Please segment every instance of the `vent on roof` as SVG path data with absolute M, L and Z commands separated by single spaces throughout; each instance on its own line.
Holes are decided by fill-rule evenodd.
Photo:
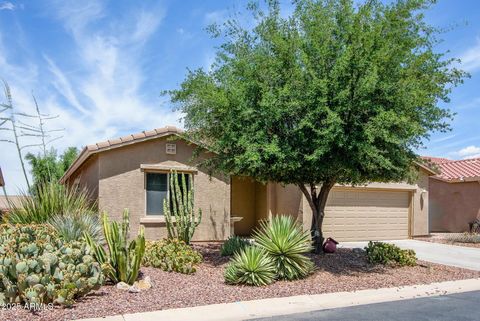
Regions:
M 171 144 L 167 143 L 166 146 L 166 154 L 176 154 L 176 144 Z

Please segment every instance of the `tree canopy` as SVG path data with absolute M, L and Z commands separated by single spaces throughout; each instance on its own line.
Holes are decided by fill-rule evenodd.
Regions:
M 232 175 L 248 175 L 260 180 L 299 185 L 314 211 L 313 232 L 320 234 L 328 192 L 335 183 L 356 184 L 371 182 L 401 181 L 407 178 L 417 157 L 415 150 L 421 147 L 432 131 L 449 130 L 448 120 L 453 116 L 450 111 L 440 107 L 440 103 L 449 101 L 448 95 L 454 86 L 458 85 L 466 74 L 454 67 L 454 60 L 435 50 L 440 31 L 425 23 L 424 13 L 434 1 L 422 0 L 401 0 L 387 4 L 374 0 L 355 5 L 352 0 L 296 0 L 294 14 L 286 18 L 281 15 L 279 1 L 270 0 L 265 11 L 255 2 L 248 7 L 255 20 L 254 28 L 243 27 L 236 18 L 209 30 L 224 43 L 218 48 L 215 62 L 208 71 L 201 69 L 190 71 L 178 90 L 169 91 L 172 100 L 185 115 L 184 124 L 192 139 L 206 143 L 216 155 L 204 164 Z
M 44 154 L 42 153 L 36 154 L 29 153 L 24 157 L 29 163 L 31 167 L 31 172 L 33 179 L 32 191 L 34 194 L 38 186 L 45 183 L 58 181 L 63 175 L 78 155 L 78 149 L 75 147 L 69 147 L 59 156 L 57 155 L 57 151 L 52 148 Z

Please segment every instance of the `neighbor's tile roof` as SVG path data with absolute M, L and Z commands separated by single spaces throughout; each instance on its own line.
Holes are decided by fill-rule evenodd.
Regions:
M 428 160 L 436 165 L 440 171 L 440 174 L 435 177 L 446 181 L 456 182 L 469 181 L 476 181 L 480 180 L 480 158 L 476 158 L 460 160 L 450 160 L 443 158 L 425 157 L 421 158 Z

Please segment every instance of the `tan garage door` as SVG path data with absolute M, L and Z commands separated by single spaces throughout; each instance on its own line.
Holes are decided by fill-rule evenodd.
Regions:
M 323 229 L 325 237 L 332 237 L 339 241 L 382 240 L 404 239 L 409 237 L 409 209 L 410 193 L 406 191 L 382 191 L 342 189 L 334 189 L 330 194 L 327 204 L 326 212 Z

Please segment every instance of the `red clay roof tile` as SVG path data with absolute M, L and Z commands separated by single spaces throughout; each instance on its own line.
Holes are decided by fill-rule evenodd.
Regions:
M 421 157 L 424 159 L 436 164 L 440 171 L 440 174 L 436 175 L 436 177 L 445 180 L 449 181 L 480 180 L 480 158 L 476 158 L 460 160 L 449 160 L 444 158 L 426 157 Z

